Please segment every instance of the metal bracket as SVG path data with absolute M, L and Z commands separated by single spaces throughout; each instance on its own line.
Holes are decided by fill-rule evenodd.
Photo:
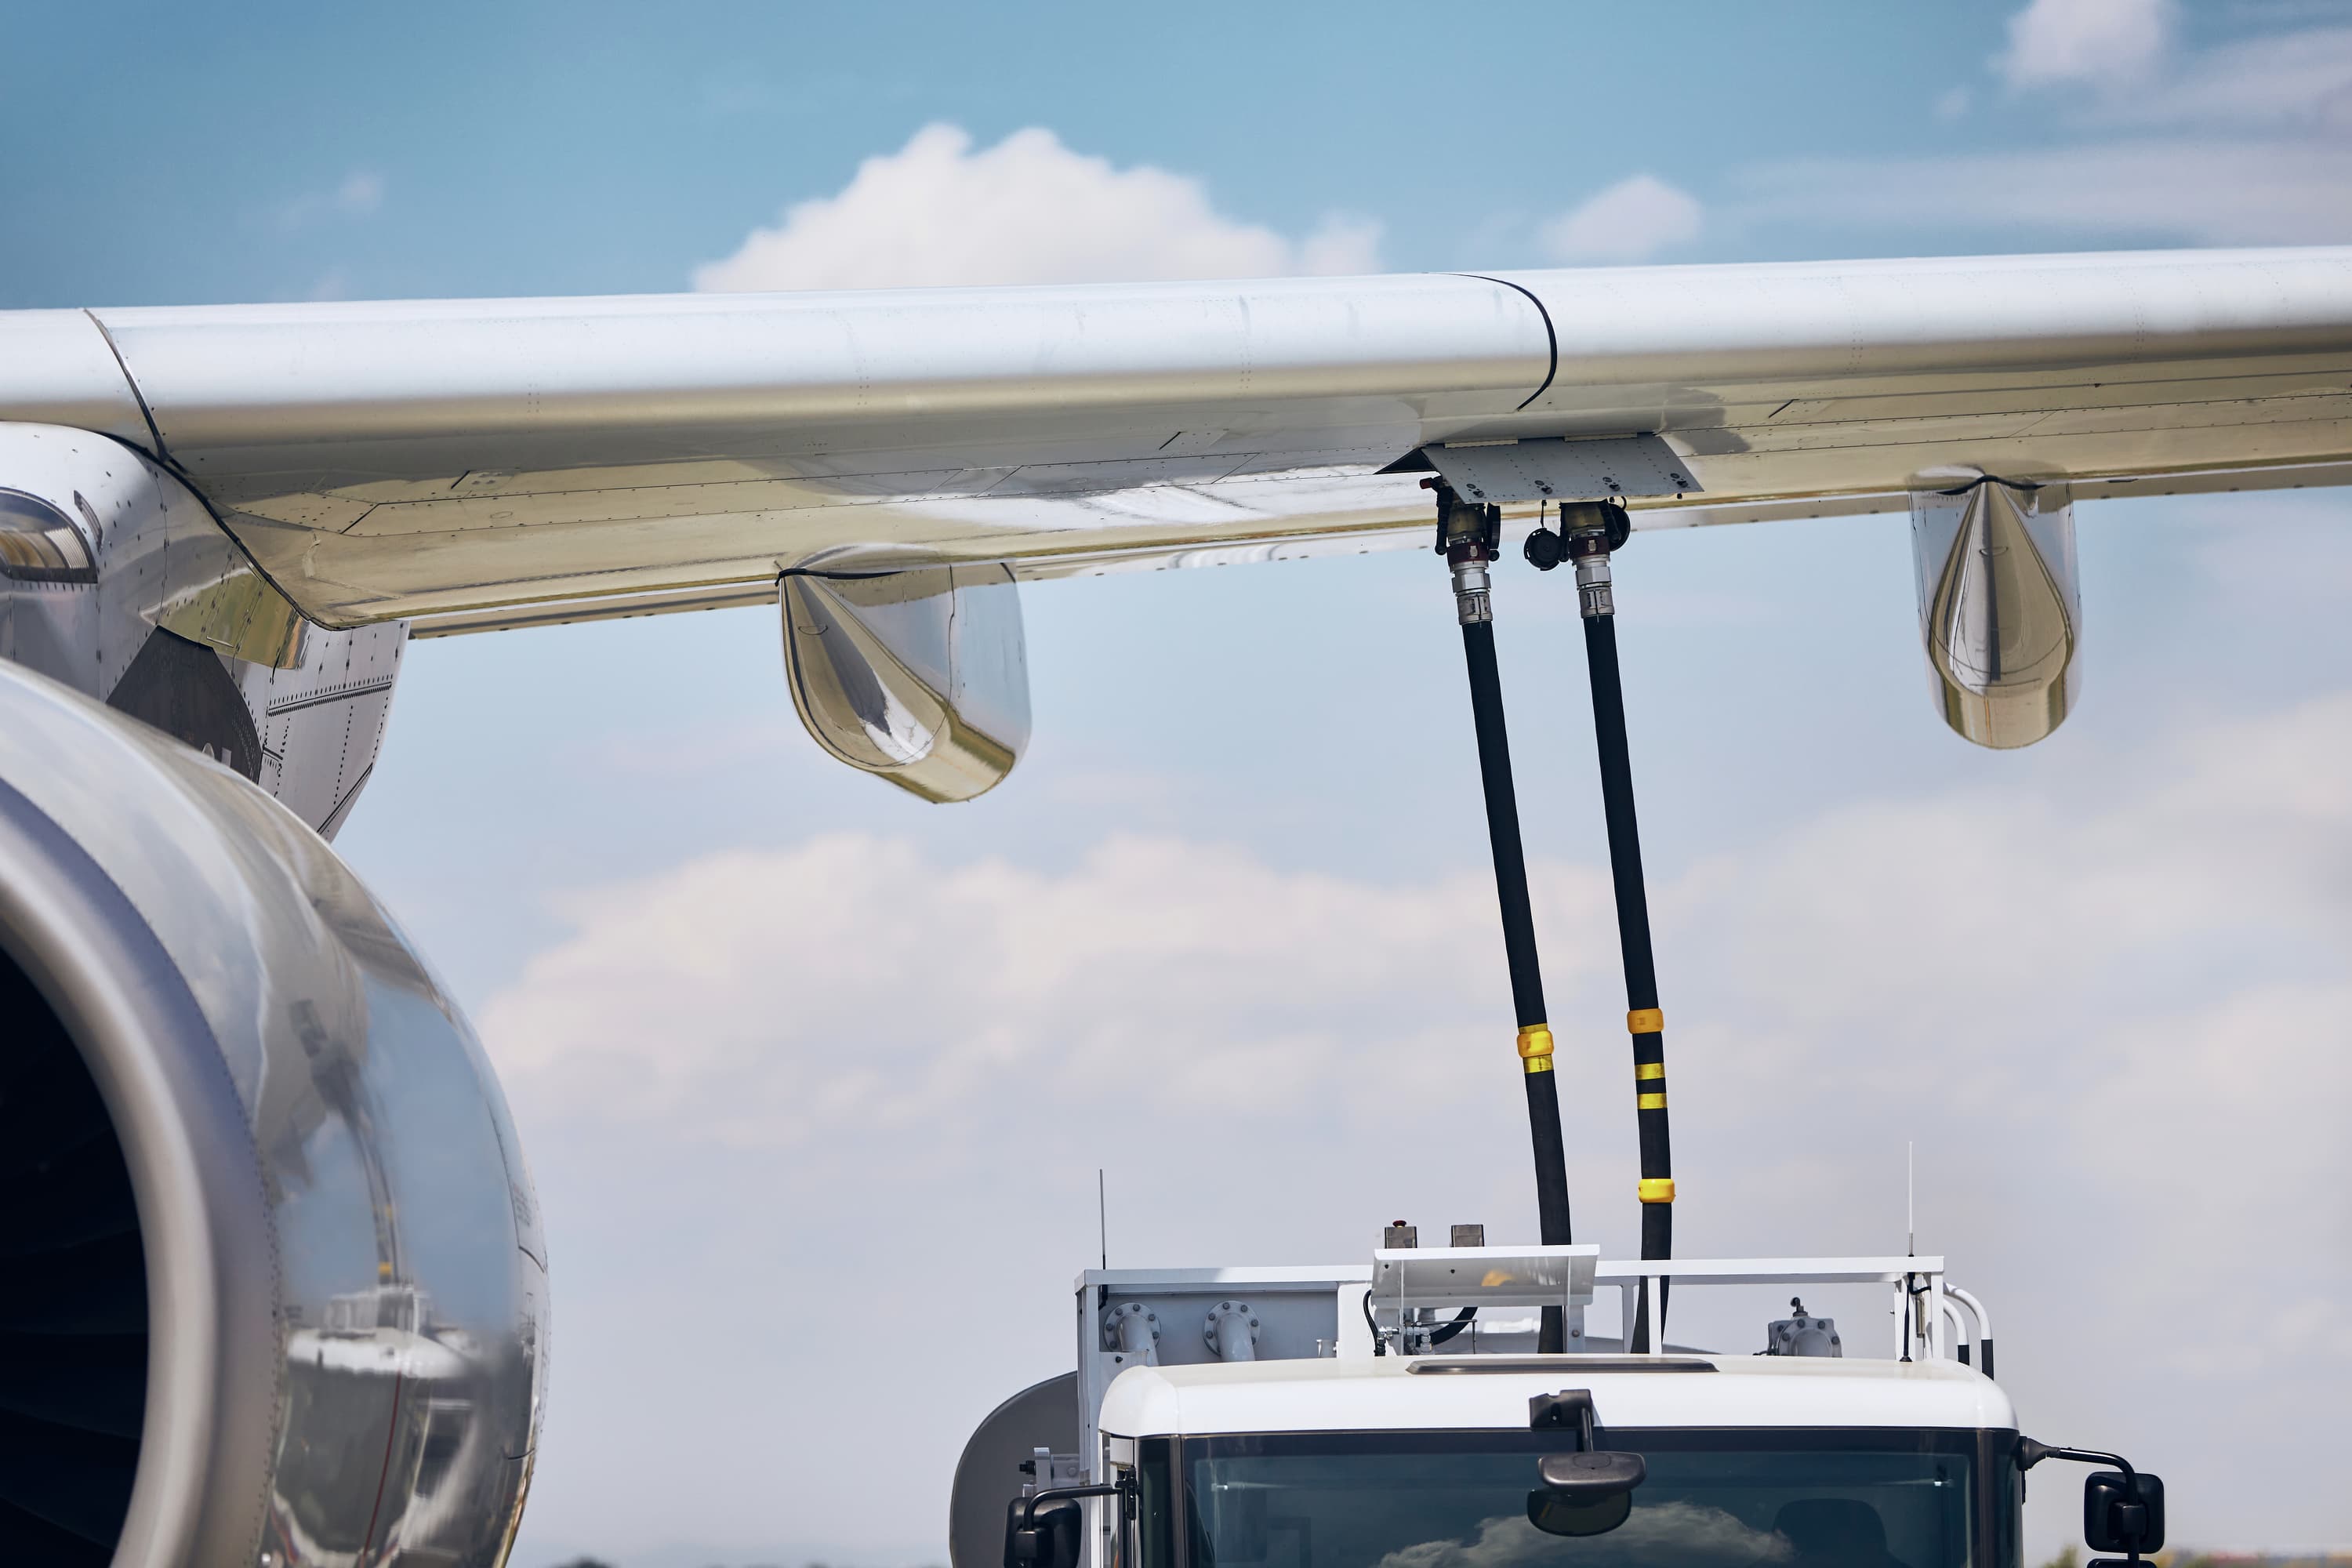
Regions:
M 1612 499 L 1629 496 L 1665 496 L 1702 491 L 1687 463 L 1657 434 L 1640 435 L 1587 438 L 1551 438 L 1425 447 L 1423 451 L 1446 482 L 1468 500 L 1484 503 Z

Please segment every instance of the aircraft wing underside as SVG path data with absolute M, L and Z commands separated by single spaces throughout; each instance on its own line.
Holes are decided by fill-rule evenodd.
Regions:
M 1902 509 L 1906 495 L 1971 469 L 2101 495 L 2344 483 L 2352 474 L 2352 249 L 2123 254 L 989 289 L 35 311 L 0 316 L 0 420 L 95 429 L 159 457 L 203 497 L 264 574 L 306 615 L 331 626 L 414 617 L 418 635 L 768 598 L 780 571 L 833 563 L 862 572 L 939 561 L 1005 562 L 1018 578 L 1373 549 L 1427 536 L 1426 451 L 1475 443 L 1661 437 L 1688 489 L 1628 497 L 1640 528 Z

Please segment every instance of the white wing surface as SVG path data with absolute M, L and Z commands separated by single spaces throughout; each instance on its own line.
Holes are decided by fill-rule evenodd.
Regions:
M 1633 268 L 1097 287 L 110 310 L 0 314 L 0 418 L 99 429 L 158 455 L 199 490 L 263 571 L 308 614 L 331 626 L 421 616 L 420 633 L 772 597 L 779 571 L 834 558 L 870 564 L 1005 561 L 1021 576 L 1367 548 L 1421 536 L 1430 513 L 1413 454 L 1437 444 L 1657 435 L 1685 465 L 1693 489 L 1635 501 L 1640 527 L 1898 508 L 1925 475 L 1962 467 L 2105 495 L 2352 480 L 2352 248 Z

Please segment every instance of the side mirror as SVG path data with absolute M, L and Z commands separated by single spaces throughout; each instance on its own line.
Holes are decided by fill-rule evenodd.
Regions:
M 1078 1568 L 1081 1515 L 1077 1503 L 1066 1498 L 1052 1499 L 1029 1509 L 1027 1500 L 1016 1497 L 1009 1503 L 1003 1568 Z
M 1543 1456 L 1538 1466 L 1542 1487 L 1527 1494 L 1527 1516 L 1531 1525 L 1547 1533 L 1568 1538 L 1605 1534 L 1624 1523 L 1630 1515 L 1633 1491 L 1646 1479 L 1646 1464 L 1639 1454 L 1615 1451 L 1586 1451 Z
M 2057 1447 L 2021 1436 L 2015 1453 L 2021 1473 L 2051 1458 L 2117 1466 L 2117 1469 L 2095 1471 L 2085 1479 L 2084 1535 L 2091 1551 L 2125 1552 L 2127 1563 L 2096 1559 L 2088 1568 L 2136 1568 L 2143 1555 L 2161 1549 L 2165 1538 L 2163 1486 L 2159 1478 L 2137 1469 L 2118 1455 L 2092 1450 Z
M 2095 1552 L 2121 1552 L 2134 1557 L 2155 1552 L 2163 1547 L 2165 1536 L 2163 1484 L 2158 1477 L 2148 1473 L 2109 1470 L 2094 1472 L 2085 1480 L 2084 1526 L 2086 1545 Z

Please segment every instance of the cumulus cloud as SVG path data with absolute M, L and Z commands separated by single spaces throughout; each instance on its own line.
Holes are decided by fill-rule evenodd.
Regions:
M 1704 223 L 1701 205 L 1688 194 L 1649 174 L 1641 173 L 1614 184 L 1546 225 L 1538 232 L 1539 244 L 1553 259 L 1570 263 L 1630 263 L 1643 261 L 1697 237 Z
M 1492 890 L 1483 865 L 1433 882 L 1394 883 L 1276 868 L 1242 851 L 1171 839 L 1111 838 L 1059 873 L 990 859 L 942 865 L 901 841 L 835 835 L 782 848 L 732 850 L 564 902 L 573 935 L 539 956 L 479 1016 L 504 1078 L 543 1115 L 668 1123 L 772 1152 L 822 1144 L 845 1129 L 948 1128 L 1009 1115 L 1003 1093 L 1083 1107 L 1150 1095 L 1164 1115 L 1279 1127 L 1311 1110 L 1382 1125 L 1398 1111 L 1385 1087 L 1506 1026 L 1493 994 L 1465 991 L 1453 965 L 1429 962 L 1433 931 L 1453 932 L 1474 956 L 1495 943 Z M 1961 1063 L 1979 1085 L 2034 1084 L 2007 1124 L 2023 1130 L 2079 1090 L 2087 1150 L 2135 1121 L 2200 1129 L 2168 1168 L 2187 1196 L 2217 1155 L 2275 1163 L 2325 1148 L 2352 1083 L 2343 1058 L 2304 1059 L 2352 992 L 2339 958 L 2352 948 L 2352 697 L 2262 719 L 2214 724 L 2153 756 L 2116 762 L 2087 821 L 2074 805 L 1996 791 L 1853 806 L 1805 824 L 1777 842 L 1702 864 L 1654 891 L 1663 941 L 1696 984 L 1675 1038 L 1718 1092 L 1715 1113 L 1761 1126 L 1904 1095 L 1922 1073 Z M 1601 1007 L 1614 982 L 1612 905 L 1599 867 L 1539 862 L 1533 879 L 1559 1012 Z M 2260 1118 L 2251 1109 L 2285 1074 L 2309 1090 Z M 1447 1072 L 1417 1090 L 1410 1117 L 1460 1089 Z M 950 1138 L 922 1154 L 952 1166 L 971 1153 Z M 2211 889 L 2260 889 L 2216 911 Z
M 1049 130 L 1032 127 L 982 149 L 959 126 L 934 123 L 919 131 L 900 151 L 866 159 L 843 191 L 789 206 L 776 226 L 754 230 L 733 254 L 696 268 L 695 288 L 718 291 L 1133 280 L 1369 272 L 1379 269 L 1379 225 L 1336 216 L 1298 239 L 1219 214 L 1200 181 L 1146 164 L 1125 168 L 1068 148 Z
M 1174 1106 L 1256 1119 L 1287 1117 L 1341 1076 L 1408 1073 L 1415 1054 L 1444 1049 L 1455 1009 L 1443 981 L 1412 960 L 1433 929 L 1492 923 L 1492 889 L 1481 874 L 1394 889 L 1275 870 L 1239 852 L 1170 840 L 1113 839 L 1060 877 L 998 861 L 938 866 L 904 843 L 832 836 L 784 850 L 724 852 L 645 882 L 585 894 L 566 910 L 579 933 L 541 956 L 481 1016 L 502 1067 L 576 1110 L 688 1120 L 712 1135 L 772 1147 L 807 1142 L 842 1125 L 930 1126 L 957 1122 L 995 1087 L 1015 1079 L 1059 1086 L 1055 1095 L 1159 1091 Z M 1589 926 L 1604 894 L 1592 873 L 1562 868 L 1547 886 L 1547 913 Z M 771 991 L 778 953 L 825 981 L 782 1004 Z M 873 1054 L 874 1031 L 920 1019 L 886 1065 Z
M 2008 48 L 1994 64 L 2011 85 L 2021 87 L 2086 81 L 2106 84 L 2144 76 L 2159 61 L 2170 38 L 2174 9 L 2168 0 L 2035 0 L 2008 21 Z

